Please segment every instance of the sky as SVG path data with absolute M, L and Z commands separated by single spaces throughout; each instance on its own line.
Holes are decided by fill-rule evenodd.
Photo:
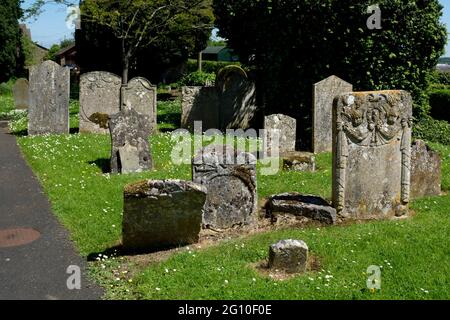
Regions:
M 66 18 L 68 14 L 66 6 L 53 4 L 47 4 L 44 9 L 44 13 L 40 15 L 37 19 L 33 19 L 26 21 L 27 26 L 31 29 L 32 39 L 41 45 L 48 48 L 64 39 L 73 37 L 74 29 L 67 26 Z M 442 20 L 448 27 L 450 32 L 450 0 L 439 0 L 444 7 L 444 14 Z M 29 7 L 33 0 L 25 0 L 23 4 L 23 8 Z M 446 47 L 446 56 L 450 56 L 450 42 Z

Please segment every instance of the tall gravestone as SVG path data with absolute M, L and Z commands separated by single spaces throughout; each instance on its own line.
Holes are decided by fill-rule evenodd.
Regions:
M 402 91 L 380 91 L 378 92 L 354 92 L 338 96 L 335 100 L 333 118 L 333 205 L 337 210 L 338 215 L 343 218 L 362 219 L 378 219 L 407 214 L 410 192 L 411 142 L 412 99 L 409 93 Z
M 416 199 L 418 198 L 430 196 L 436 196 L 441 194 L 441 158 L 438 152 L 431 150 L 423 140 L 417 140 L 412 144 L 411 171 L 411 197 Z
M 52 61 L 45 61 L 39 65 L 31 68 L 30 73 L 30 99 L 28 131 L 29 135 L 46 134 L 65 134 L 69 133 L 69 108 L 70 86 L 70 73 L 69 69 L 60 66 Z
M 146 79 L 141 77 L 137 77 L 129 81 L 126 91 L 126 101 L 131 104 L 132 108 L 138 112 L 149 117 L 151 124 L 151 132 L 156 134 L 157 128 L 157 87 L 153 85 Z
M 109 133 L 108 122 L 108 117 L 119 112 L 120 110 L 120 98 L 121 78 L 109 72 L 97 71 L 81 75 L 80 80 L 80 113 L 79 117 L 80 121 L 79 126 L 81 132 L 105 134 Z
M 257 208 L 256 158 L 251 154 L 235 150 L 232 146 L 211 145 L 202 149 L 193 160 L 192 171 L 193 169 L 193 181 L 205 186 L 208 191 L 203 217 L 203 226 L 216 229 L 226 229 L 236 226 L 253 224 Z
M 182 105 L 181 128 L 187 129 L 192 132 L 194 131 L 194 121 L 202 121 L 202 126 L 203 130 L 216 129 L 219 127 L 219 101 L 216 87 L 186 86 L 182 88 Z
M 111 164 L 111 171 L 114 173 L 120 173 L 124 174 L 140 172 L 152 169 L 153 165 L 151 151 L 148 139 L 151 133 L 151 123 L 149 117 L 141 114 L 127 106 L 123 110 L 116 114 L 111 116 L 109 120 L 109 125 L 112 143 Z
M 296 119 L 282 114 L 273 114 L 265 117 L 264 122 L 265 136 L 264 136 L 267 141 L 263 144 L 266 146 L 266 154 L 271 155 L 272 153 L 272 147 L 273 145 L 271 140 L 272 134 L 270 134 L 272 130 L 279 130 L 279 135 L 274 135 L 277 136 L 280 140 L 278 144 L 274 144 L 279 146 L 279 154 L 283 154 L 295 151 L 296 141 Z
M 15 104 L 15 108 L 18 109 L 28 109 L 30 104 L 29 86 L 29 82 L 28 80 L 23 78 L 18 78 L 13 88 L 13 93 Z
M 345 93 L 353 91 L 353 86 L 341 79 L 333 75 L 313 85 L 313 153 L 328 152 L 332 152 L 332 117 L 333 101 L 336 96 Z

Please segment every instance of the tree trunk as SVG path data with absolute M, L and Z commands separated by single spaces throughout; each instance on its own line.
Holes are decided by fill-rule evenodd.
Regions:
M 202 52 L 200 51 L 198 55 L 198 71 L 201 72 L 202 72 L 202 64 L 203 60 L 202 56 Z

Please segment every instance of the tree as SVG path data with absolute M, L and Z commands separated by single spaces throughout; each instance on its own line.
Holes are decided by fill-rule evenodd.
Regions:
M 45 58 L 47 60 L 51 60 L 56 62 L 57 58 L 57 53 L 63 49 L 67 48 L 76 43 L 74 39 L 63 39 L 59 44 L 55 44 L 51 46 Z
M 377 0 L 381 10 L 381 29 L 368 29 L 367 22 L 371 15 L 367 9 L 373 2 L 366 0 L 292 0 L 288 1 L 282 0 L 214 0 L 216 23 L 221 36 L 228 39 L 228 43 L 247 64 L 254 68 L 260 90 L 258 98 L 265 107 L 265 112 L 283 112 L 293 115 L 303 123 L 310 123 L 311 113 L 311 90 L 312 84 L 334 74 L 353 84 L 356 90 L 403 89 L 411 92 L 415 100 L 415 116 L 420 117 L 427 113 L 424 94 L 428 85 L 428 77 L 443 52 L 446 39 L 446 30 L 440 21 L 442 7 L 437 0 Z M 308 146 L 309 126 L 300 126 L 304 145 Z
M 22 16 L 23 12 L 20 8 L 20 0 L 3 0 L 0 3 L 0 77 L 0 83 L 9 80 L 11 77 L 21 75 L 24 69 L 25 58 L 22 47 L 22 33 L 19 26 L 19 20 Z

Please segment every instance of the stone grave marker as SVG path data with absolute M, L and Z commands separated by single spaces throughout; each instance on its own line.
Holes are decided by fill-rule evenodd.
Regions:
M 441 158 L 439 154 L 428 147 L 424 141 L 420 140 L 416 140 L 412 145 L 411 170 L 411 198 L 418 198 L 430 196 L 436 196 L 441 194 Z
M 194 121 L 202 121 L 202 126 L 203 130 L 216 129 L 219 127 L 219 99 L 216 87 L 186 86 L 182 88 L 182 105 L 181 128 L 187 129 L 192 132 L 194 131 Z
M 296 129 L 297 127 L 295 119 L 286 115 L 280 114 L 272 114 L 274 115 L 266 116 L 264 119 L 265 138 L 267 141 L 263 144 L 266 148 L 266 154 L 270 156 L 272 153 L 272 147 L 271 136 L 270 131 L 275 130 L 279 130 L 279 144 L 274 144 L 279 146 L 279 153 L 278 155 L 295 151 L 296 139 Z
M 333 101 L 336 96 L 345 93 L 353 91 L 353 86 L 341 79 L 333 75 L 313 85 L 313 153 L 328 152 L 332 152 L 332 117 Z
M 151 130 L 152 134 L 157 132 L 157 87 L 153 85 L 146 79 L 142 77 L 137 77 L 129 81 L 126 91 L 126 102 L 131 103 L 131 107 L 138 112 L 149 117 L 151 124 L 152 129 Z
M 25 110 L 29 108 L 30 103 L 29 86 L 29 82 L 28 80 L 23 78 L 18 78 L 13 88 L 13 93 L 15 104 L 15 108 L 17 109 L 21 109 Z
M 404 91 L 378 91 L 374 92 L 353 92 L 336 97 L 333 118 L 333 205 L 337 210 L 337 214 L 343 218 L 362 219 L 378 219 L 407 214 L 410 197 L 411 141 L 412 99 L 410 94 Z
M 148 139 L 151 133 L 151 123 L 149 117 L 141 114 L 128 106 L 117 114 L 111 116 L 109 122 L 112 144 L 111 167 L 112 173 L 120 173 L 124 174 L 140 172 L 152 169 L 153 164 L 150 146 Z
M 69 108 L 70 86 L 70 69 L 62 67 L 52 61 L 46 61 L 37 66 L 33 66 L 30 71 L 30 99 L 28 131 L 29 135 L 48 134 L 69 134 Z
M 302 273 L 307 271 L 309 251 L 307 244 L 301 240 L 294 240 L 290 239 L 277 242 L 279 243 L 274 244 L 269 247 L 269 261 L 268 266 L 270 269 L 274 269 L 284 271 L 288 273 Z
M 214 229 L 226 229 L 236 226 L 248 225 L 254 222 L 257 206 L 256 158 L 251 154 L 235 150 L 234 147 L 218 145 L 204 147 L 194 158 L 192 167 L 193 171 L 193 181 L 205 186 L 208 192 L 203 218 L 203 226 Z
M 192 182 L 176 180 L 150 180 L 139 182 L 126 186 L 124 192 L 123 237 L 123 245 L 125 249 L 138 251 L 159 249 L 190 244 L 198 242 L 202 219 L 202 211 L 206 198 L 206 188 Z

